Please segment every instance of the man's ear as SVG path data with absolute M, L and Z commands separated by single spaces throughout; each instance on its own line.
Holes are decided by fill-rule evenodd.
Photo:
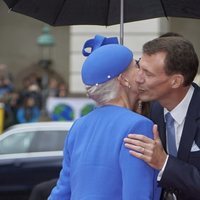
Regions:
M 183 75 L 179 74 L 174 74 L 176 75 L 173 75 L 171 82 L 172 89 L 173 88 L 178 88 L 184 84 L 184 79 Z

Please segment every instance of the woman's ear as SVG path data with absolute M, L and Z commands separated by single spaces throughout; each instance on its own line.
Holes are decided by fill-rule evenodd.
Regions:
M 118 76 L 118 80 L 120 83 L 122 85 L 129 88 L 131 87 L 129 82 L 128 79 L 123 75 L 125 74 L 121 74 Z

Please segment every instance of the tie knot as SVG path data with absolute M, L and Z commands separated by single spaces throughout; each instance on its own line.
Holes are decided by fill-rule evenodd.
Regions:
M 174 119 L 171 115 L 169 111 L 165 116 L 166 122 L 167 124 L 171 124 L 174 123 Z

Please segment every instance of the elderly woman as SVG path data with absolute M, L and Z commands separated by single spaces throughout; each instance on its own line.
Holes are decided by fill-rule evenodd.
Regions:
M 129 133 L 145 133 L 148 137 L 152 137 L 152 129 L 153 123 L 147 118 L 132 111 L 136 106 L 138 102 L 138 95 L 137 86 L 134 79 L 137 69 L 137 65 L 133 57 L 133 53 L 126 47 L 118 44 L 116 40 L 112 38 L 105 38 L 101 36 L 96 36 L 95 39 L 87 41 L 84 47 L 83 53 L 88 56 L 83 65 L 82 70 L 82 78 L 83 82 L 86 86 L 88 96 L 92 99 L 96 101 L 97 105 L 96 109 L 75 121 L 69 133 L 65 143 L 63 166 L 57 184 L 52 191 L 49 200 L 155 200 L 159 199 L 159 190 L 156 186 L 156 179 L 157 172 L 146 164 L 145 162 L 131 156 L 128 151 L 124 146 L 123 139 Z M 84 49 L 90 45 L 93 51 L 89 54 Z

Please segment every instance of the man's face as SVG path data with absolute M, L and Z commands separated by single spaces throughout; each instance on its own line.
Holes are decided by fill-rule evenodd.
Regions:
M 139 63 L 140 68 L 137 74 L 136 81 L 138 84 L 139 92 L 139 96 L 142 101 L 150 101 L 155 100 L 162 101 L 169 97 L 168 95 L 170 94 L 171 90 L 171 83 L 170 85 L 171 76 L 166 75 L 165 71 L 164 70 L 166 53 L 162 52 L 161 52 L 151 55 L 143 54 Z

